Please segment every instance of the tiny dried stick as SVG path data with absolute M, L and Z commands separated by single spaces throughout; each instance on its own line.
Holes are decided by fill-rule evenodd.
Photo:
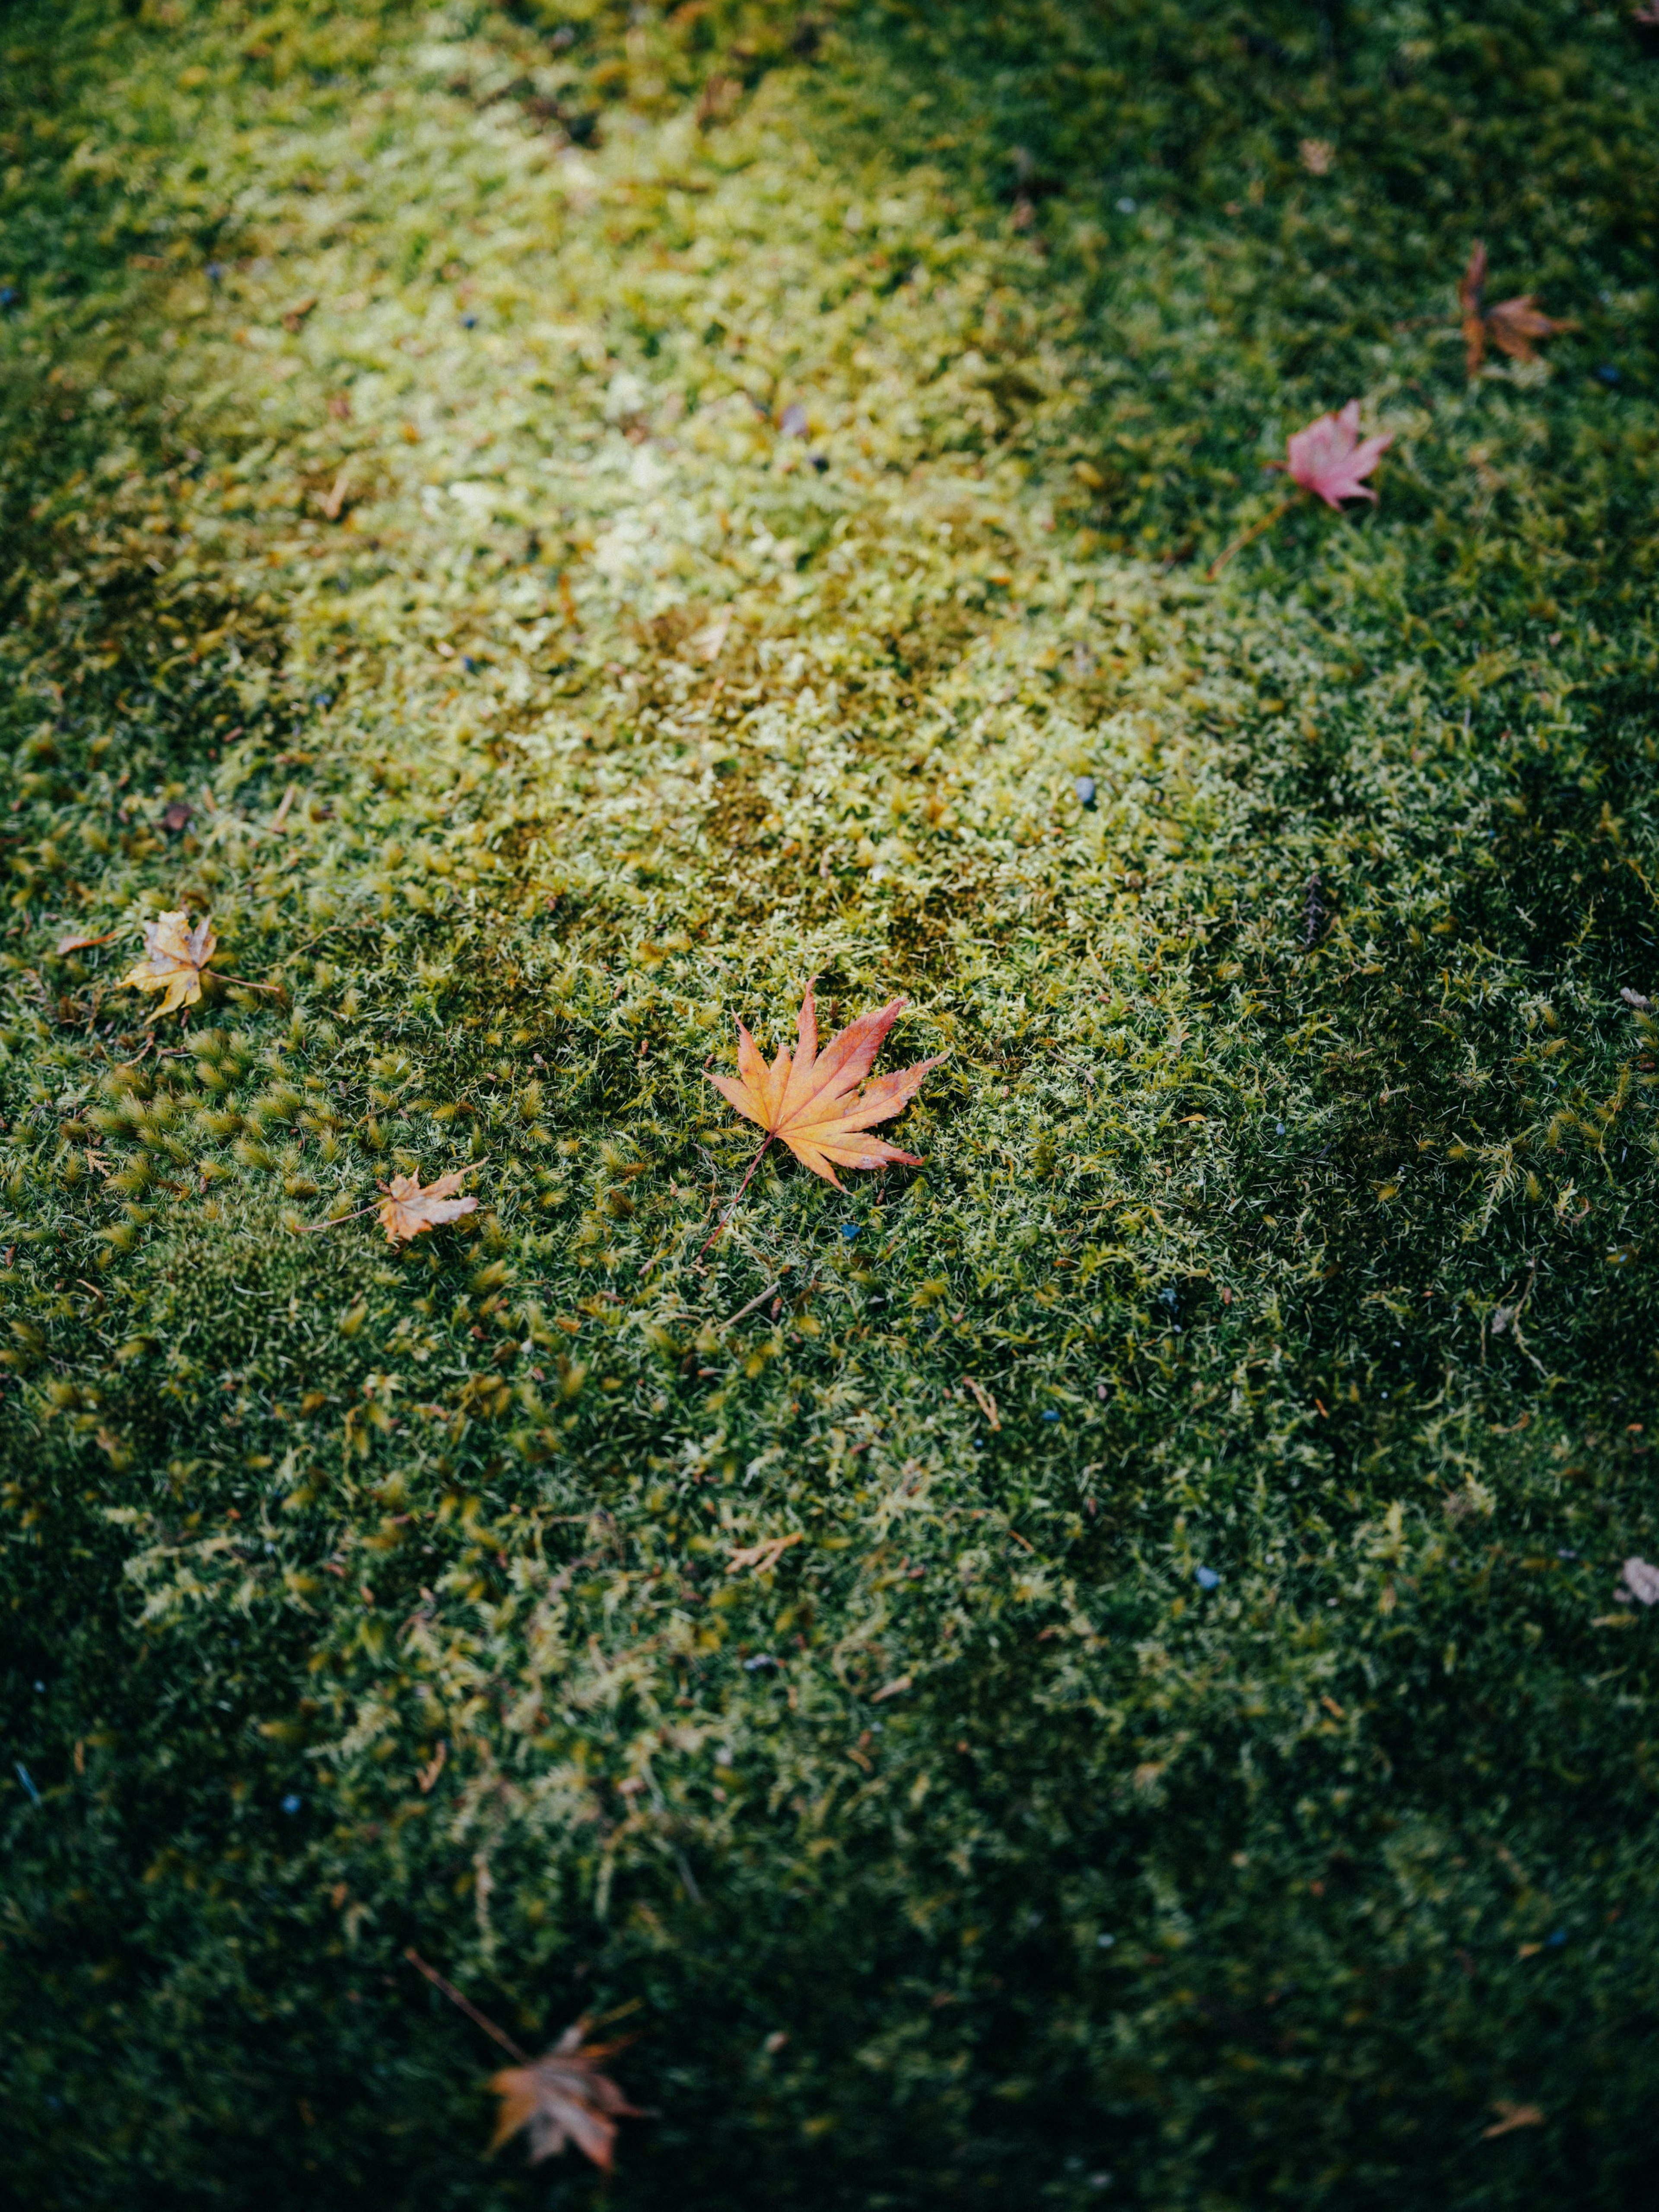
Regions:
M 742 1183 L 726 1211 L 717 1222 L 714 1230 L 699 1250 L 699 1255 L 708 1249 L 720 1236 L 733 1214 L 759 1164 L 772 1140 L 772 1133 L 769 1133 L 750 1164 Z
M 497 2027 L 440 1972 L 422 1959 L 411 1945 L 405 1949 L 404 1957 L 461 2010 L 521 2064 L 532 2063 L 528 2055 L 503 2031 Z
M 1264 517 L 1241 535 L 1219 555 L 1206 571 L 1207 580 L 1213 581 L 1235 555 L 1268 529 L 1296 503 L 1300 492 L 1291 494 L 1279 502 Z

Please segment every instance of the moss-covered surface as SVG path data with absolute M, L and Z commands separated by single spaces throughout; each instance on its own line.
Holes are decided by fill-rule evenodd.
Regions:
M 1654 1115 L 1654 884 L 1655 63 L 1620 20 L 1540 0 L 1466 9 L 946 5 L 864 14 L 542 4 L 498 15 L 65 1 L 8 10 L 5 100 L 3 1198 L 4 2179 L 38 2206 L 574 2206 L 599 2201 L 587 2171 L 483 2161 L 490 2046 L 401 1961 L 412 1943 L 528 2044 L 586 2009 L 638 2033 L 617 2069 L 635 2098 L 612 2206 L 1622 2207 L 1645 2201 L 1659 2001 L 1653 1619 L 1613 1598 L 1623 1559 L 1655 1554 Z M 907 992 L 892 1060 L 951 1054 L 895 1133 L 927 1164 L 836 1193 L 769 1159 L 722 1240 L 701 1249 L 751 1148 L 701 1074 L 740 1014 L 775 1042 L 810 974 L 840 1018 Z M 1203 564 L 1273 502 L 1284 434 L 1353 394 L 1395 435 L 1375 513 L 1298 508 L 1206 584 Z M 210 909 L 239 984 L 150 1032 L 124 975 L 147 915 Z M 1450 294 L 1479 228 L 1502 294 L 1532 289 L 1581 328 L 1468 386 Z M 364 1215 L 378 1176 L 472 1165 L 479 1212 L 398 1255 Z M 798 1536 L 761 1572 L 732 1553 Z

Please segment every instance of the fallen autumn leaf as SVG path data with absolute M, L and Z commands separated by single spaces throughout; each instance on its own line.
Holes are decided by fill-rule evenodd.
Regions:
M 1359 402 L 1351 400 L 1340 412 L 1328 412 L 1288 438 L 1285 461 L 1267 464 L 1269 468 L 1284 470 L 1300 489 L 1310 491 L 1339 512 L 1342 500 L 1355 496 L 1376 501 L 1376 492 L 1363 482 L 1393 441 L 1393 432 L 1382 432 L 1362 441 L 1358 438 Z M 1270 528 L 1296 501 L 1292 493 L 1234 540 L 1210 566 L 1206 575 L 1213 581 L 1236 553 Z
M 871 1170 L 890 1164 L 921 1164 L 920 1159 L 864 1133 L 872 1124 L 896 1116 L 918 1090 L 925 1075 L 945 1056 L 937 1055 L 878 1079 L 854 1097 L 906 1000 L 900 998 L 850 1024 L 818 1054 L 813 989 L 809 982 L 798 1018 L 798 1046 L 793 1054 L 782 1046 L 769 1068 L 744 1024 L 738 1023 L 738 1076 L 708 1078 L 741 1114 L 785 1144 L 805 1166 L 842 1189 L 834 1166 Z
M 1286 468 L 1293 482 L 1339 511 L 1342 499 L 1357 496 L 1376 501 L 1376 492 L 1363 482 L 1393 441 L 1393 433 L 1385 432 L 1362 441 L 1358 439 L 1359 403 L 1356 398 L 1338 412 L 1328 413 L 1288 439 Z
M 521 2129 L 528 2127 L 531 2163 L 559 2154 L 572 2140 L 601 2171 L 611 2172 L 617 2117 L 638 2114 L 618 2087 L 600 2070 L 599 2062 L 622 2046 L 616 2043 L 583 2047 L 586 2021 L 578 2021 L 540 2058 L 522 2066 L 502 2069 L 491 2077 L 490 2086 L 502 2100 L 491 2150 L 497 2148 Z
M 153 1022 L 167 1012 L 197 1005 L 201 998 L 201 979 L 215 955 L 217 940 L 205 915 L 192 931 L 187 910 L 168 911 L 143 926 L 146 956 L 122 981 L 124 986 L 166 994 L 146 1022 Z
M 476 1209 L 476 1196 L 454 1196 L 468 1169 L 449 1172 L 423 1188 L 417 1176 L 395 1176 L 389 1185 L 380 1186 L 386 1194 L 375 1208 L 391 1243 L 407 1242 L 439 1224 L 450 1222 Z
M 1534 342 L 1578 327 L 1575 322 L 1553 319 L 1535 307 L 1532 294 L 1514 296 L 1487 308 L 1485 303 L 1485 284 L 1488 264 L 1484 243 L 1477 240 L 1457 289 L 1466 351 L 1466 373 L 1474 379 L 1483 366 L 1488 337 L 1507 356 L 1526 363 L 1537 358 Z

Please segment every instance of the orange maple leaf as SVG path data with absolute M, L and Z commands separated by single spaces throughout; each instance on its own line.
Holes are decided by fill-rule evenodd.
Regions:
M 160 1006 L 147 1018 L 147 1025 L 167 1012 L 197 1005 L 201 998 L 201 978 L 216 953 L 217 939 L 206 916 L 191 930 L 187 910 L 167 911 L 143 926 L 146 957 L 122 981 L 124 986 L 166 994 Z
M 441 1176 L 433 1185 L 422 1188 L 418 1176 L 395 1176 L 390 1184 L 379 1187 L 387 1194 L 378 1204 L 377 1212 L 390 1243 L 407 1242 L 439 1224 L 449 1222 L 476 1209 L 476 1196 L 454 1196 L 468 1169 Z
M 908 1002 L 901 997 L 852 1023 L 818 1053 L 813 988 L 809 981 L 799 1015 L 797 1050 L 781 1047 L 769 1068 L 744 1024 L 738 1021 L 738 1075 L 708 1077 L 738 1110 L 768 1133 L 761 1153 L 775 1138 L 781 1140 L 804 1165 L 842 1189 L 835 1166 L 872 1170 L 890 1164 L 921 1164 L 919 1158 L 866 1133 L 872 1125 L 897 1115 L 943 1054 L 877 1079 L 860 1091 L 891 1026 Z
M 639 2115 L 619 2087 L 601 2071 L 599 2062 L 623 2046 L 617 2043 L 583 2046 L 586 2022 L 580 2020 L 568 2028 L 555 2045 L 537 2060 L 495 2073 L 489 2085 L 502 2100 L 492 2151 L 527 2125 L 532 2164 L 562 2152 L 571 2140 L 603 2171 L 611 2172 L 617 2117 Z

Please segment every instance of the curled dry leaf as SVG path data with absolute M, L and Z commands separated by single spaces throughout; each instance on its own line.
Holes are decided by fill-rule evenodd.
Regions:
M 439 1224 L 450 1222 L 476 1209 L 476 1196 L 455 1196 L 467 1169 L 441 1176 L 433 1185 L 422 1188 L 418 1176 L 395 1176 L 389 1185 L 380 1186 L 387 1194 L 378 1203 L 377 1212 L 391 1243 L 406 1243 Z
M 536 2061 L 495 2073 L 489 2085 L 502 2100 L 492 2151 L 527 2126 L 532 2164 L 562 2152 L 571 2140 L 603 2171 L 611 2172 L 617 2118 L 638 2115 L 618 2087 L 600 2070 L 599 2062 L 622 2046 L 618 2043 L 583 2046 L 586 2021 L 580 2020 L 567 2029 L 556 2045 Z
M 72 932 L 58 938 L 55 942 L 53 949 L 56 955 L 60 956 L 82 950 L 92 948 L 111 942 L 122 933 L 118 930 L 94 935 L 78 934 Z
M 743 1023 L 738 1023 L 738 1076 L 708 1078 L 741 1114 L 786 1145 L 803 1164 L 841 1189 L 836 1166 L 870 1170 L 891 1164 L 921 1164 L 920 1159 L 866 1133 L 870 1126 L 897 1115 L 943 1055 L 934 1056 L 860 1088 L 906 1000 L 901 997 L 854 1021 L 818 1053 L 813 989 L 809 982 L 798 1018 L 798 1045 L 793 1054 L 782 1046 L 769 1067 Z
M 143 926 L 146 956 L 122 981 L 124 986 L 166 994 L 146 1021 L 152 1022 L 168 1012 L 197 1005 L 201 998 L 201 978 L 216 953 L 217 939 L 206 916 L 192 930 L 187 911 L 168 911 Z

